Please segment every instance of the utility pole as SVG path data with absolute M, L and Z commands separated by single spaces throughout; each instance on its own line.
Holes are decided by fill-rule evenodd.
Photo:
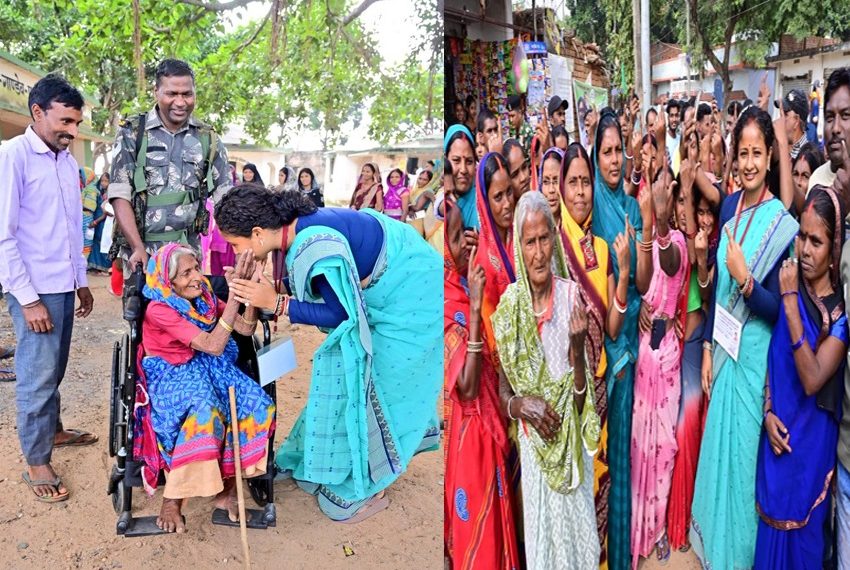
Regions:
M 650 4 L 649 0 L 641 0 L 640 10 L 641 46 L 641 59 L 642 67 L 641 71 L 642 87 L 642 98 L 645 115 L 651 104 L 651 77 L 650 54 L 650 29 L 649 25 L 650 11 Z

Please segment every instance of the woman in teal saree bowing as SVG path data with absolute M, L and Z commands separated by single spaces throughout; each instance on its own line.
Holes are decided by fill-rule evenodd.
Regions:
M 764 391 L 769 343 L 780 308 L 779 271 L 798 229 L 798 224 L 770 191 L 768 170 L 775 133 L 769 114 L 751 106 L 739 118 L 733 133 L 733 147 L 743 188 L 723 200 L 720 215 L 721 234 L 717 255 L 714 301 L 709 307 L 704 350 L 703 388 L 710 399 L 695 483 L 690 540 L 704 566 L 712 568 L 748 568 L 753 567 L 758 517 L 755 501 L 756 462 L 763 417 Z M 736 328 L 740 332 L 734 342 Z
M 327 330 L 329 335 L 315 353 L 308 402 L 276 457 L 277 468 L 295 479 L 302 488 L 318 496 L 320 509 L 335 521 L 358 522 L 388 506 L 383 492 L 406 468 L 415 453 L 438 447 L 437 399 L 442 385 L 442 287 L 439 255 L 411 227 L 370 210 L 318 208 L 297 192 L 274 193 L 258 187 L 240 186 L 230 191 L 216 207 L 215 217 L 224 238 L 239 252 L 250 250 L 257 260 L 264 260 L 270 251 L 284 251 L 291 297 L 268 282 L 234 281 L 231 289 L 242 302 L 286 316 L 293 323 L 315 325 Z

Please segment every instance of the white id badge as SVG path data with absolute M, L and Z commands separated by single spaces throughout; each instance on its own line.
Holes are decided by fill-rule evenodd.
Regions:
M 714 327 L 713 335 L 716 342 L 736 361 L 738 360 L 739 348 L 741 338 L 741 334 L 743 325 L 721 305 L 717 304 L 715 308 Z
M 258 362 L 260 374 L 260 380 L 261 386 L 265 386 L 270 383 L 273 382 L 296 368 L 296 361 L 294 345 L 292 339 L 287 337 L 279 339 L 268 346 L 264 347 L 257 351 Z

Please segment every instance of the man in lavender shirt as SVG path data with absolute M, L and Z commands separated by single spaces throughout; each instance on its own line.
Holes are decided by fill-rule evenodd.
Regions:
M 29 468 L 21 475 L 40 502 L 55 502 L 68 499 L 68 491 L 50 464 L 54 446 L 83 445 L 97 442 L 96 436 L 77 430 L 65 430 L 61 422 L 59 389 L 68 361 L 74 316 L 85 317 L 92 311 L 93 299 L 87 285 L 86 262 L 83 256 L 82 214 L 78 164 L 67 149 L 78 132 L 84 102 L 81 93 L 60 76 L 51 74 L 38 81 L 30 92 L 28 103 L 33 122 L 24 133 L 0 146 L 0 281 L 6 293 L 18 343 L 15 357 L 16 377 L 17 432 Z M 81 303 L 75 312 L 75 291 Z

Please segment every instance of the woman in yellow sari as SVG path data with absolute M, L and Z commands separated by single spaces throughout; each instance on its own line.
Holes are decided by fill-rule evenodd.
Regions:
M 562 161 L 559 185 L 562 202 L 560 206 L 561 236 L 569 273 L 577 282 L 588 318 L 586 348 L 589 368 L 594 369 L 594 401 L 601 425 L 599 451 L 594 460 L 594 492 L 600 545 L 600 568 L 607 568 L 608 497 L 611 484 L 608 471 L 607 440 L 607 389 L 605 378 L 607 363 L 604 346 L 605 334 L 615 340 L 620 332 L 626 311 L 626 299 L 629 277 L 628 272 L 622 271 L 615 282 L 609 248 L 605 240 L 592 234 L 593 186 L 593 170 L 587 153 L 579 143 L 569 145 Z M 620 267 L 629 267 L 630 253 L 627 226 L 614 242 L 615 253 Z

